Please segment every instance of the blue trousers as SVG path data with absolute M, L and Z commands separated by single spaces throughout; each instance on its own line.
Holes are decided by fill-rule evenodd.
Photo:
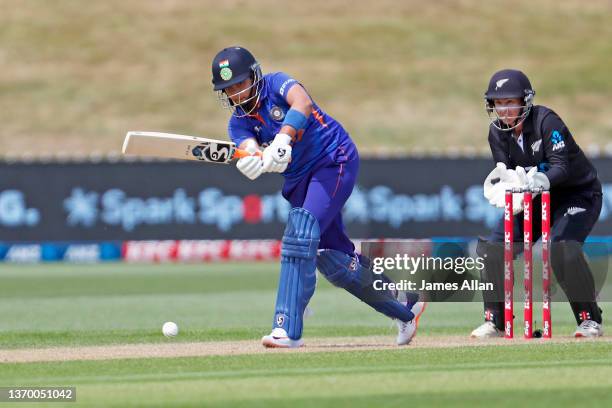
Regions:
M 319 245 L 319 249 L 334 249 L 354 256 L 355 247 L 346 234 L 341 212 L 344 205 L 352 193 L 356 180 L 359 168 L 359 157 L 354 145 L 345 145 L 337 148 L 335 154 L 329 156 L 321 163 L 314 168 L 309 175 L 300 180 L 286 182 L 283 188 L 282 195 L 290 202 L 293 207 L 303 207 L 317 218 L 321 233 L 321 237 Z

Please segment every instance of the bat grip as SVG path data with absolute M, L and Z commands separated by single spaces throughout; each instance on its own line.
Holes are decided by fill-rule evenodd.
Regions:
M 238 159 L 251 156 L 257 156 L 262 157 L 262 153 L 261 151 L 257 151 L 253 154 L 252 154 L 245 150 L 236 148 L 235 150 L 232 158 L 234 159 Z

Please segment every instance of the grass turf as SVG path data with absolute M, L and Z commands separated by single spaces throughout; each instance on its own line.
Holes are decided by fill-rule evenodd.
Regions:
M 182 333 L 175 341 L 245 340 L 258 338 L 269 329 L 273 311 L 278 273 L 276 264 L 227 263 L 202 265 L 130 265 L 126 264 L 80 265 L 53 264 L 34 266 L 3 265 L 0 274 L 0 310 L 4 311 L 0 324 L 0 345 L 4 348 L 156 342 L 167 341 L 159 334 L 164 321 L 176 321 Z M 319 279 L 318 287 L 311 304 L 314 314 L 305 323 L 305 336 L 355 336 L 385 334 L 393 335 L 395 327 L 388 319 L 374 312 L 344 291 L 333 287 L 324 279 Z M 482 308 L 479 302 L 467 303 L 432 303 L 428 308 L 421 327 L 423 335 L 466 334 L 482 320 Z M 553 309 L 555 334 L 569 334 L 575 325 L 567 304 L 555 303 Z M 536 324 L 540 316 L 536 311 Z
M 77 405 L 88 406 L 362 406 L 430 406 L 434 405 L 475 406 L 496 401 L 496 405 L 513 406 L 520 404 L 575 405 L 588 394 L 591 402 L 604 406 L 610 403 L 612 380 L 612 347 L 611 343 L 544 344 L 538 343 L 498 347 L 402 349 L 329 353 L 245 355 L 178 358 L 7 364 L 0 365 L 0 386 L 53 385 L 77 386 Z M 269 329 L 278 270 L 275 264 L 230 264 L 207 265 L 48 265 L 28 266 L 4 265 L 0 271 L 0 309 L 4 312 L 0 324 L 0 347 L 5 349 L 29 347 L 251 339 L 255 341 Z M 390 322 L 340 290 L 321 280 L 312 303 L 315 314 L 306 321 L 305 336 L 355 336 L 388 334 L 391 343 L 396 332 Z M 481 306 L 477 302 L 476 303 L 431 304 L 422 320 L 420 335 L 467 334 L 481 319 Z M 569 334 L 573 327 L 568 305 L 556 304 L 553 310 L 555 334 Z M 175 320 L 183 330 L 175 340 L 167 340 L 159 333 L 164 320 Z
M 0 372 L 0 384 L 72 385 L 77 387 L 77 405 L 90 406 L 388 406 L 489 406 L 494 400 L 496 406 L 510 406 L 540 404 L 547 406 L 576 406 L 588 395 L 590 406 L 608 406 L 612 401 L 612 348 L 609 343 L 582 343 L 576 344 L 521 345 L 517 346 L 432 349 L 402 349 L 382 351 L 330 353 L 222 356 L 199 358 L 152 359 L 53 363 L 5 364 Z

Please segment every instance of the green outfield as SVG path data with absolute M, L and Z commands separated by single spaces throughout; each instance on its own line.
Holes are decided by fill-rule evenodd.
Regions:
M 578 405 L 587 395 L 603 407 L 612 403 L 612 343 L 605 341 L 568 342 L 545 344 L 540 340 L 500 346 L 474 344 L 425 346 L 401 348 L 392 347 L 396 330 L 389 320 L 378 315 L 322 279 L 311 304 L 315 314 L 306 320 L 305 339 L 323 339 L 330 344 L 350 337 L 355 342 L 378 335 L 383 349 L 303 352 L 244 353 L 187 357 L 143 358 L 90 361 L 0 363 L 0 386 L 52 385 L 77 387 L 78 405 L 89 406 L 345 406 L 426 406 L 439 405 L 468 406 L 491 404 L 514 407 L 519 404 Z M 0 355 L 21 349 L 68 346 L 74 351 L 84 346 L 134 344 L 186 345 L 193 342 L 252 341 L 256 347 L 259 337 L 270 329 L 278 266 L 274 264 L 229 263 L 201 265 L 57 265 L 17 266 L 3 265 L 0 269 Z M 481 321 L 481 305 L 474 303 L 431 304 L 422 318 L 418 339 L 425 340 L 464 337 Z M 559 337 L 570 335 L 573 325 L 568 305 L 554 304 L 554 334 Z M 160 335 L 163 321 L 177 321 L 182 333 L 171 341 Z M 612 308 L 606 303 L 606 316 Z

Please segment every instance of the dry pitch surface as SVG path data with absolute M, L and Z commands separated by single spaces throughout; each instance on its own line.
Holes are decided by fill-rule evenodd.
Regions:
M 256 341 L 245 340 L 241 341 L 142 344 L 78 347 L 57 347 L 30 349 L 0 350 L 0 363 L 11 363 L 121 359 L 195 357 L 284 353 L 341 352 L 371 350 L 397 350 L 389 336 L 370 336 L 355 338 L 316 338 L 308 339 L 304 347 L 297 349 L 265 349 Z M 567 336 L 561 336 L 550 340 L 536 339 L 529 341 L 519 338 L 508 340 L 501 338 L 497 339 L 477 340 L 462 336 L 423 336 L 415 338 L 409 349 L 437 348 L 499 346 L 539 344 L 543 346 L 547 344 L 597 342 L 612 343 L 612 338 L 586 339 L 577 339 Z

